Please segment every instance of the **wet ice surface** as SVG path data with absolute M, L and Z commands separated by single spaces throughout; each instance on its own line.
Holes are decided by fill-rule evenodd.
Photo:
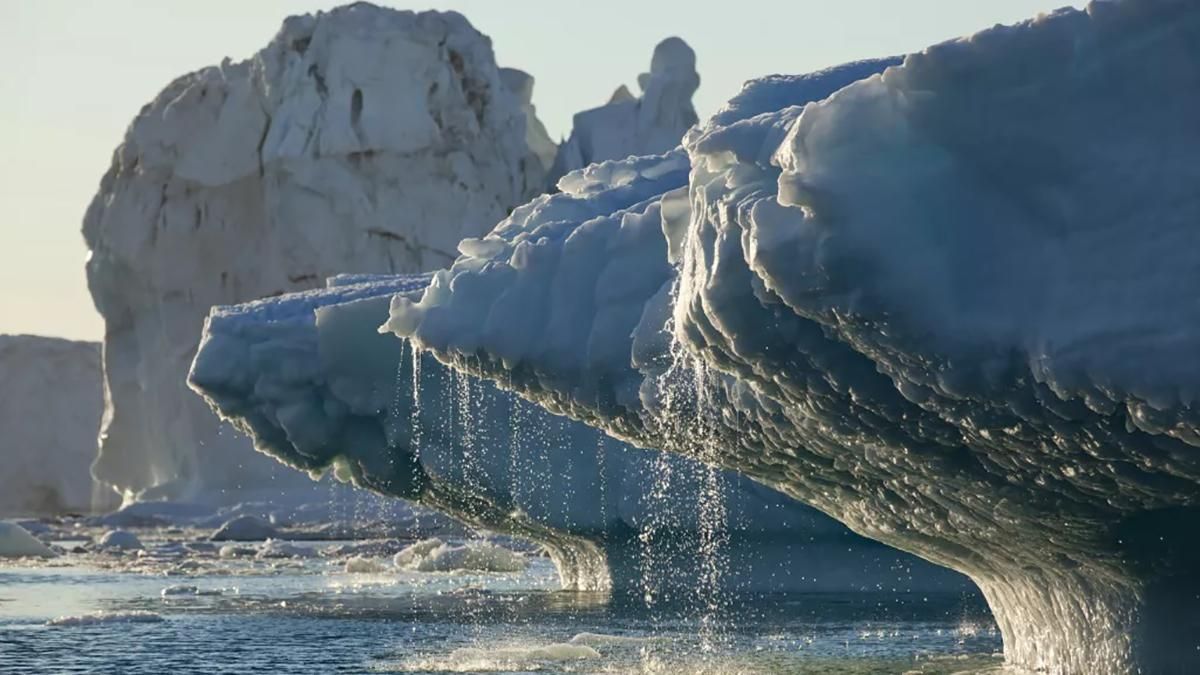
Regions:
M 491 672 L 502 673 L 751 673 L 968 672 L 999 666 L 1000 638 L 981 599 L 977 596 L 892 594 L 815 594 L 731 599 L 715 619 L 690 606 L 638 608 L 599 595 L 557 592 L 558 578 L 549 559 L 524 551 L 528 565 L 522 572 L 412 572 L 393 565 L 394 549 L 413 542 L 238 542 L 235 553 L 220 552 L 229 545 L 205 542 L 203 531 L 141 529 L 142 551 L 86 551 L 75 547 L 99 539 L 103 532 L 78 531 L 77 539 L 54 542 L 68 553 L 50 560 L 0 560 L 0 672 L 243 673 Z M 298 557 L 272 557 L 292 550 Z

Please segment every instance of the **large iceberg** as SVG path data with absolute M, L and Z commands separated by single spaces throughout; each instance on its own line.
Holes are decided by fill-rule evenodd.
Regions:
M 566 177 L 578 188 L 522 206 L 485 238 L 462 245 L 463 255 L 418 298 L 400 293 L 393 300 L 389 328 L 453 368 L 492 379 L 519 394 L 640 445 L 681 452 L 732 468 L 819 508 L 864 534 L 966 573 L 981 586 L 1002 629 L 1009 663 L 1042 673 L 1194 672 L 1200 668 L 1200 404 L 1194 355 L 1200 347 L 1200 307 L 1192 297 L 1200 219 L 1200 4 L 1182 0 L 1117 0 L 1054 13 L 932 47 L 813 104 L 747 117 L 739 109 L 812 80 L 777 78 L 755 84 L 684 141 L 692 169 L 686 186 L 664 192 L 653 184 L 675 156 L 609 163 Z
M 96 306 L 105 319 L 104 379 L 106 410 L 94 476 L 126 497 L 236 500 L 252 486 L 287 485 L 292 475 L 251 451 L 245 439 L 223 428 L 184 384 L 208 307 L 319 286 L 327 276 L 342 272 L 419 272 L 448 265 L 461 238 L 481 234 L 514 207 L 542 191 L 551 149 L 532 115 L 530 78 L 497 69 L 490 42 L 457 13 L 400 12 L 358 3 L 328 12 L 288 18 L 272 41 L 249 60 L 205 68 L 172 81 L 132 122 L 86 215 L 83 230 L 89 248 L 88 281 Z
M 859 590 L 918 591 L 969 589 L 961 576 L 853 534 L 828 517 L 753 482 L 676 455 L 634 449 L 585 425 L 553 415 L 486 382 L 458 373 L 375 329 L 388 319 L 390 299 L 395 293 L 420 294 L 431 276 L 354 275 L 335 278 L 327 288 L 212 311 L 189 381 L 217 411 L 253 437 L 260 450 L 295 468 L 319 475 L 329 469 L 342 479 L 377 492 L 418 502 L 480 527 L 537 540 L 552 554 L 565 589 L 601 590 L 658 600 L 695 600 L 698 583 L 710 593 Z M 683 164 L 668 181 L 687 175 Z
M 95 453 L 96 436 L 103 406 L 100 365 L 100 344 L 29 335 L 0 335 L 0 427 L 4 435 L 3 467 L 0 471 L 0 515 L 42 514 L 89 511 L 93 505 L 93 483 L 89 469 Z

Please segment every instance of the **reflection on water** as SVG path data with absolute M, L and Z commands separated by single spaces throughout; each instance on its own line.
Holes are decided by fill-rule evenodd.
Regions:
M 293 559 L 225 558 L 165 543 L 139 555 L 73 554 L 53 561 L 0 563 L 0 672 L 229 673 L 491 672 L 508 673 L 952 673 L 997 666 L 1001 641 L 981 599 L 976 595 L 871 593 L 783 595 L 730 598 L 715 617 L 661 603 L 648 608 L 638 600 L 556 591 L 557 577 L 549 560 L 535 555 L 524 572 L 503 574 L 387 572 L 347 573 L 342 556 L 315 556 Z M 720 624 L 720 639 L 714 643 L 702 624 L 707 620 Z

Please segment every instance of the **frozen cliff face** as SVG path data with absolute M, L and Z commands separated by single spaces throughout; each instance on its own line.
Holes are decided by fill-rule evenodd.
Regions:
M 506 88 L 516 96 L 521 103 L 521 108 L 525 115 L 526 129 L 526 142 L 534 157 L 541 165 L 532 171 L 547 172 L 552 165 L 557 152 L 558 146 L 550 137 L 544 125 L 537 116 L 535 107 L 532 102 L 534 79 L 531 75 L 515 68 L 500 68 L 500 77 Z
M 4 434 L 3 468 L 0 472 L 0 516 L 72 511 L 87 512 L 92 507 L 93 486 L 89 468 L 94 458 L 96 438 L 103 406 L 99 344 L 28 335 L 0 335 L 0 427 Z
M 565 588 L 606 589 L 652 599 L 696 600 L 698 581 L 713 593 L 778 591 L 955 590 L 970 588 L 962 577 L 853 534 L 828 517 L 739 476 L 714 470 L 680 456 L 635 449 L 584 425 L 551 414 L 490 384 L 449 369 L 376 328 L 387 319 L 391 295 L 421 293 L 430 276 L 354 276 L 335 279 L 331 288 L 213 310 L 189 380 L 217 412 L 254 437 L 259 449 L 296 468 L 318 474 L 331 466 L 338 477 L 379 493 L 411 499 L 481 527 L 530 538 L 545 545 L 556 561 Z
M 684 142 L 692 169 L 685 189 L 623 198 L 654 181 L 662 160 L 647 158 L 588 169 L 586 189 L 525 205 L 434 280 L 421 298 L 394 297 L 389 327 L 455 368 L 490 377 L 537 401 L 640 443 L 700 456 L 755 477 L 821 509 L 863 533 L 967 573 L 981 586 L 1003 630 L 1007 660 L 1025 669 L 1058 673 L 1194 672 L 1200 668 L 1200 426 L 1195 355 L 1200 343 L 1193 288 L 1200 279 L 1196 152 L 1200 150 L 1200 5 L 1179 0 L 1094 2 L 931 48 L 812 105 L 746 118 L 718 115 Z M 666 238 L 655 254 L 620 244 L 660 226 Z M 761 99 L 748 90 L 729 109 Z M 767 83 L 786 89 L 812 80 Z
M 666 152 L 678 146 L 684 133 L 698 121 L 691 99 L 700 83 L 694 52 L 682 39 L 671 37 L 658 44 L 653 53 L 650 72 L 641 74 L 637 80 L 643 94 L 636 98 L 623 86 L 616 91 L 608 104 L 575 114 L 571 135 L 559 148 L 548 180 L 552 187 L 567 173 L 606 160 Z
M 417 272 L 447 265 L 460 238 L 479 234 L 545 185 L 541 162 L 527 140 L 535 123 L 526 119 L 530 82 L 526 79 L 518 96 L 507 89 L 494 62 L 490 42 L 458 14 L 397 12 L 359 3 L 330 12 L 289 18 L 270 44 L 247 61 L 206 68 L 174 81 L 134 119 L 87 214 L 83 231 L 91 252 L 87 268 L 93 298 L 106 323 L 104 367 L 107 404 L 95 477 L 127 496 L 231 500 L 239 490 L 269 482 L 277 465 L 252 452 L 245 439 L 222 428 L 184 382 L 209 307 L 312 287 L 336 272 Z

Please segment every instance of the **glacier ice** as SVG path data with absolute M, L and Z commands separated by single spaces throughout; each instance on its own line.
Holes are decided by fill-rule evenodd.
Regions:
M 103 534 L 97 543 L 98 548 L 108 550 L 137 550 L 145 548 L 137 535 L 132 532 L 127 530 L 118 529 L 108 531 Z
M 541 125 L 529 117 L 531 79 L 497 69 L 489 40 L 456 13 L 400 12 L 358 3 L 323 13 L 290 17 L 266 47 L 246 61 L 205 68 L 174 80 L 134 118 L 86 215 L 83 230 L 90 253 L 87 268 L 92 297 L 105 322 L 104 387 L 107 404 L 94 476 L 127 498 L 236 501 L 255 486 L 303 488 L 306 482 L 251 451 L 244 439 L 221 426 L 184 384 L 208 307 L 317 286 L 338 272 L 415 272 L 448 265 L 461 238 L 480 234 L 515 206 L 543 190 L 549 153 L 543 131 L 537 146 L 528 145 Z
M 750 84 L 730 105 L 684 139 L 688 181 L 665 191 L 653 184 L 677 155 L 603 164 L 566 177 L 566 193 L 524 205 L 431 281 L 424 294 L 394 296 L 388 328 L 457 370 L 488 377 L 523 396 L 637 444 L 691 454 L 744 473 L 833 515 L 856 531 L 965 573 L 980 585 L 1001 627 L 1009 664 L 1041 672 L 1194 672 L 1200 668 L 1200 419 L 1197 415 L 1195 263 L 1200 208 L 1195 157 L 1200 136 L 1200 5 L 1182 0 L 1111 0 L 1058 12 L 935 46 L 811 104 L 746 117 L 737 114 L 813 78 L 772 78 Z M 664 235 L 654 251 L 647 250 L 655 229 Z
M 19 557 L 55 557 L 55 552 L 18 524 L 0 521 L 0 558 Z
M 576 113 L 571 134 L 559 147 L 549 173 L 549 183 L 552 188 L 565 174 L 605 160 L 667 152 L 677 146 L 685 132 L 699 121 L 691 100 L 700 83 L 694 51 L 681 38 L 671 37 L 659 42 L 653 53 L 650 71 L 639 76 L 638 81 L 642 94 L 636 98 L 622 85 L 606 105 Z
M 564 587 L 643 595 L 648 587 L 655 599 L 678 597 L 707 561 L 698 551 L 698 533 L 705 527 L 703 502 L 718 502 L 730 524 L 721 587 L 733 591 L 881 589 L 924 590 L 969 588 L 963 577 L 854 535 L 823 515 L 743 478 L 713 474 L 700 464 L 680 458 L 631 448 L 587 427 L 550 414 L 485 382 L 458 376 L 431 357 L 414 354 L 404 343 L 376 330 L 387 318 L 393 293 L 420 294 L 431 275 L 348 275 L 332 279 L 328 288 L 212 310 L 189 380 L 217 411 L 254 438 L 257 448 L 298 469 L 318 474 L 329 469 L 343 479 L 383 494 L 410 499 L 486 529 L 527 537 L 543 545 L 555 561 Z M 672 570 L 645 570 L 645 536 L 652 536 L 656 556 L 672 558 Z M 674 172 L 663 172 L 663 181 L 677 183 L 686 177 L 686 158 L 676 152 Z
M 224 523 L 209 537 L 210 541 L 258 541 L 275 538 L 279 536 L 275 528 L 269 523 L 253 515 L 243 515 L 232 518 Z
M 480 572 L 503 573 L 519 572 L 525 569 L 528 563 L 523 555 L 489 542 L 469 542 L 457 545 L 447 543 L 437 538 L 433 538 L 415 543 L 396 554 L 393 560 L 395 566 L 402 569 L 421 572 Z
M 0 374 L 4 381 L 0 393 L 0 429 L 4 430 L 4 462 L 0 477 L 0 515 L 90 511 L 93 500 L 93 483 L 89 469 L 95 454 L 96 436 L 103 406 L 101 387 L 100 349 L 97 343 L 27 335 L 0 335 Z

